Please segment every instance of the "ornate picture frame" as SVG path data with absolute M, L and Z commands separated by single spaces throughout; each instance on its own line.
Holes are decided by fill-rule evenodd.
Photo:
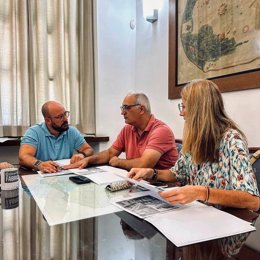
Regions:
M 179 37 L 178 28 L 178 0 L 169 0 L 169 66 L 169 70 L 168 95 L 169 99 L 175 99 L 180 98 L 180 92 L 185 83 L 181 84 L 178 84 L 178 74 L 178 41 Z M 209 78 L 217 84 L 222 92 L 226 92 L 242 90 L 260 88 L 260 67 L 258 68 L 253 68 L 252 70 L 242 71 L 238 73 L 231 74 L 225 75 L 224 74 L 217 77 Z

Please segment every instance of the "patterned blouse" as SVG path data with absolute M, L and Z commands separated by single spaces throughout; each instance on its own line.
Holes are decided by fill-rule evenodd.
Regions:
M 230 190 L 238 190 L 245 191 L 251 194 L 259 196 L 259 192 L 257 186 L 256 179 L 249 159 L 247 146 L 240 133 L 233 129 L 229 129 L 224 135 L 220 143 L 219 152 L 219 158 L 218 162 L 211 163 L 210 161 L 199 165 L 192 162 L 192 157 L 190 153 L 181 154 L 175 165 L 170 169 L 181 183 L 187 184 L 209 186 L 207 187 Z

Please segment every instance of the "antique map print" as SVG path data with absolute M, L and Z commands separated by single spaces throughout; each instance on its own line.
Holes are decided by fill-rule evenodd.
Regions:
M 212 78 L 256 69 L 260 69 L 260 0 L 187 0 L 178 1 L 178 53 L 178 84 L 183 84 L 195 78 Z

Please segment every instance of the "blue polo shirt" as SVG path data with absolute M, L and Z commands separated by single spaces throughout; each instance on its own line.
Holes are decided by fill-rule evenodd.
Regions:
M 73 126 L 69 126 L 69 128 L 67 131 L 63 132 L 57 137 L 51 134 L 48 130 L 45 123 L 40 123 L 42 124 L 37 124 L 29 128 L 26 132 L 21 141 L 21 144 L 28 144 L 34 146 L 36 149 L 36 153 L 35 157 L 40 160 L 44 161 L 53 160 L 67 159 L 72 157 L 74 151 L 82 146 L 86 142 L 81 133 Z

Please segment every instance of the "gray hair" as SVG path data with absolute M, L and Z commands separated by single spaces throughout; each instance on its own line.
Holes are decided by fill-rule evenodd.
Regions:
M 128 96 L 134 96 L 136 99 L 136 104 L 139 104 L 145 107 L 146 111 L 150 114 L 151 114 L 151 109 L 150 102 L 148 98 L 144 93 L 139 93 L 131 92 L 126 95 Z

